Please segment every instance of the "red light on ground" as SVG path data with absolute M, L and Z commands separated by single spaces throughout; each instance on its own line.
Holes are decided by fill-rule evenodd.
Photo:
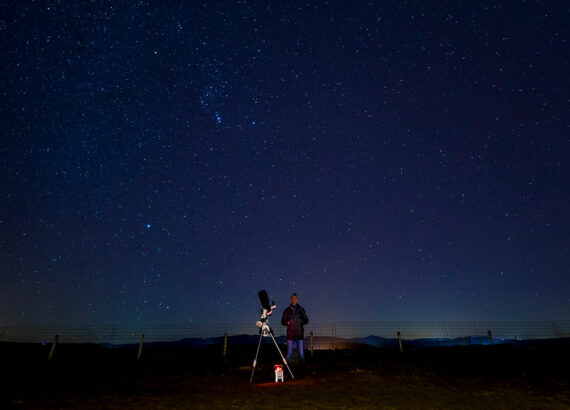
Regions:
M 259 388 L 268 388 L 271 386 L 286 386 L 290 385 L 303 386 L 313 386 L 318 382 L 313 379 L 295 379 L 293 380 L 289 380 L 288 383 L 277 383 L 273 381 L 269 382 L 253 383 L 255 384 L 250 385 L 252 389 Z M 276 388 L 278 387 L 273 387 Z

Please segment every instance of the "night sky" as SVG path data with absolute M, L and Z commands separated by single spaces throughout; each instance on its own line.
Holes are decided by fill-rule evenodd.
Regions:
M 259 318 L 257 291 L 265 288 L 281 310 L 296 291 L 312 322 L 382 320 L 567 320 L 570 310 L 570 30 L 568 2 L 515 1 L 503 2 L 440 1 L 311 1 L 244 0 L 203 2 L 93 1 L 2 1 L 0 24 L 1 51 L 0 236 L 0 324 L 118 324 L 253 323 Z

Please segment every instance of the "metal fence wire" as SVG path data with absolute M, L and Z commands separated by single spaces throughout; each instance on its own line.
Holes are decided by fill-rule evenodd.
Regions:
M 347 322 L 311 323 L 305 327 L 305 346 L 316 350 L 348 348 L 364 344 L 380 347 L 398 344 L 398 333 L 405 345 L 432 346 L 515 343 L 533 339 L 547 339 L 570 338 L 570 320 L 558 321 L 530 322 L 418 322 L 411 321 L 389 322 Z M 107 345 L 121 345 L 138 344 L 143 334 L 145 343 L 160 342 L 179 342 L 183 344 L 193 345 L 224 344 L 224 336 L 228 336 L 229 343 L 255 343 L 258 329 L 253 322 L 245 324 L 194 324 L 143 326 L 95 326 L 0 326 L 0 342 L 39 343 L 50 343 L 58 334 L 58 343 L 91 343 Z M 284 328 L 278 324 L 274 327 L 275 335 L 279 341 L 284 341 Z

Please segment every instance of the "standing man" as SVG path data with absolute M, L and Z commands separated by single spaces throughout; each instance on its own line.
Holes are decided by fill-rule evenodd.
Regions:
M 286 337 L 288 350 L 286 359 L 289 363 L 293 352 L 296 347 L 303 366 L 305 365 L 304 358 L 303 340 L 304 338 L 304 330 L 303 326 L 308 323 L 308 318 L 304 308 L 297 303 L 297 294 L 294 292 L 291 296 L 291 305 L 284 310 L 281 323 L 287 327 Z

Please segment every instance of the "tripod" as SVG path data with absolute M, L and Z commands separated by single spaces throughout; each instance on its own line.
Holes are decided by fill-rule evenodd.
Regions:
M 251 377 L 250 378 L 250 385 L 252 382 L 253 378 L 262 340 L 263 336 L 264 337 L 270 336 L 281 357 L 291 376 L 294 380 L 294 376 L 289 366 L 278 345 L 273 335 L 273 330 L 269 327 L 268 323 L 267 314 L 267 310 L 263 308 L 261 320 L 256 323 L 259 328 L 260 326 L 260 336 L 255 357 L 253 361 Z

